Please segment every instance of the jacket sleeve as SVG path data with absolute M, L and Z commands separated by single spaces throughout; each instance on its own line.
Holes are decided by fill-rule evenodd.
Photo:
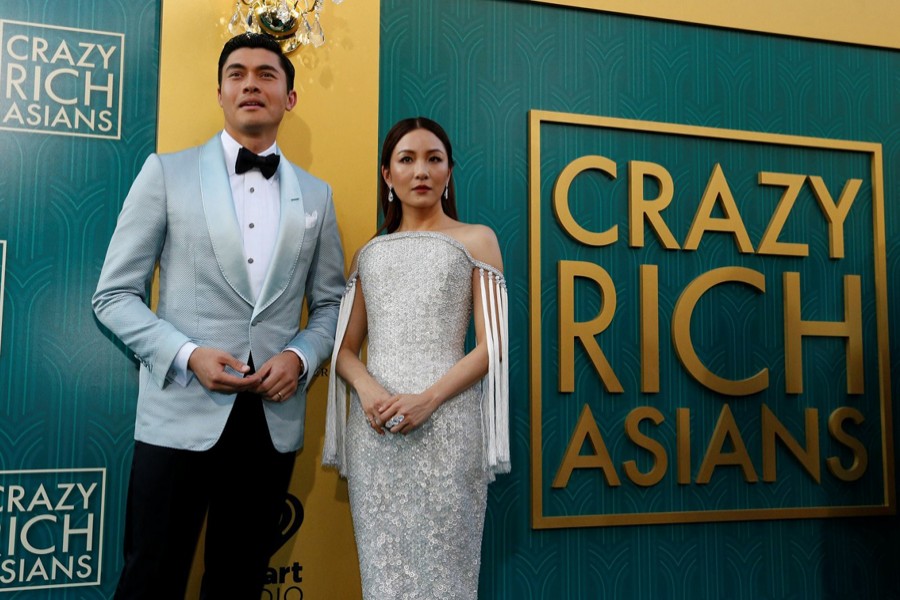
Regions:
M 323 220 L 317 244 L 309 267 L 305 292 L 308 311 L 307 325 L 289 342 L 288 346 L 302 352 L 309 362 L 309 370 L 302 383 L 305 389 L 312 379 L 312 372 L 325 360 L 331 356 L 341 300 L 345 285 L 343 252 L 337 226 L 334 207 L 329 186 L 323 213 Z
M 162 164 L 157 154 L 148 157 L 127 195 L 111 240 L 92 302 L 94 312 L 99 320 L 130 349 L 147 369 L 156 383 L 163 388 L 172 362 L 179 348 L 190 339 L 168 322 L 159 318 L 148 306 L 147 299 L 151 279 L 165 242 L 167 230 L 167 196 Z

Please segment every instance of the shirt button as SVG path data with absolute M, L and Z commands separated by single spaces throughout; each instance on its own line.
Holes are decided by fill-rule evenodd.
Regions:
M 252 229 L 256 226 L 255 225 L 254 223 L 250 223 L 249 226 L 250 229 Z
M 254 187 L 250 187 L 249 190 L 250 193 L 254 193 L 255 192 L 255 188 Z
M 248 261 L 249 264 L 253 264 L 254 263 L 254 259 L 253 258 L 249 258 Z

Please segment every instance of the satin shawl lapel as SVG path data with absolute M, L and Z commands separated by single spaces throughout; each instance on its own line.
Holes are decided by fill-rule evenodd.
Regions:
M 254 311 L 254 317 L 272 304 L 285 290 L 294 274 L 306 229 L 306 220 L 300 183 L 293 167 L 283 156 L 278 169 L 280 188 L 280 223 L 273 256 Z
M 254 304 L 248 273 L 244 264 L 243 244 L 233 202 L 228 172 L 226 168 L 220 138 L 216 135 L 200 149 L 200 182 L 202 201 L 208 230 L 216 260 L 221 271 L 228 284 L 250 305 Z

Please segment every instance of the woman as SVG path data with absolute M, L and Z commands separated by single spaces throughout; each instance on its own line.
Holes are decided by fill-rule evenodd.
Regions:
M 324 464 L 336 466 L 347 479 L 365 599 L 430 598 L 476 598 L 487 486 L 495 474 L 509 471 L 506 299 L 499 246 L 495 234 L 486 226 L 463 224 L 456 219 L 452 149 L 446 134 L 437 123 L 421 117 L 399 121 L 387 134 L 382 148 L 380 198 L 386 235 L 376 236 L 357 253 L 341 309 L 330 380 Z M 466 354 L 463 343 L 474 312 L 476 347 Z M 349 420 L 346 416 L 345 387 L 352 387 Z M 367 365 L 358 357 L 368 336 Z

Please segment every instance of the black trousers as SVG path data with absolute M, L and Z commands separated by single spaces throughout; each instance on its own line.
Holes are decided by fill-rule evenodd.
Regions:
M 259 600 L 269 560 L 277 547 L 279 519 L 284 504 L 296 453 L 280 453 L 274 449 L 265 420 L 261 398 L 253 394 L 239 394 L 221 438 L 211 450 L 199 452 L 174 449 L 136 442 L 127 499 L 124 550 L 125 562 L 115 595 L 115 599 L 183 600 L 194 553 L 205 515 L 207 524 L 201 597 L 205 600 Z

